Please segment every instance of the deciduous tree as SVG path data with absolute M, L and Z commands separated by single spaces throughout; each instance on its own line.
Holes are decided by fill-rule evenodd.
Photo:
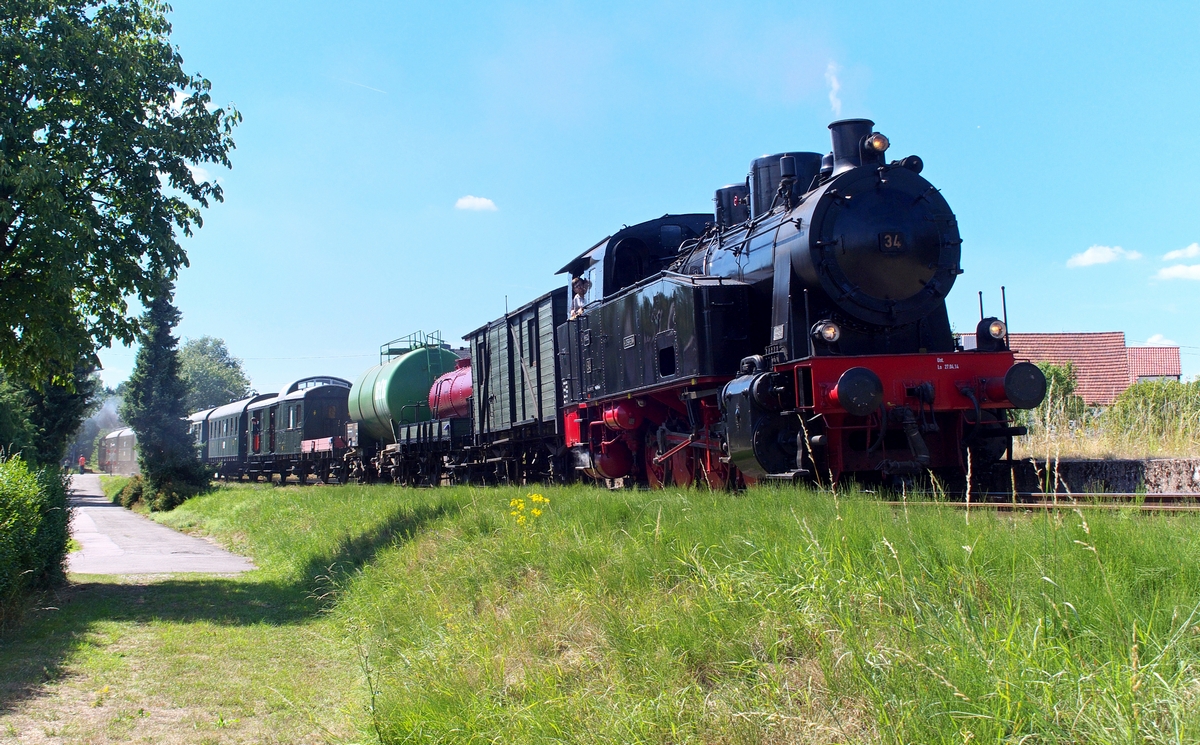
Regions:
M 23 460 L 36 466 L 58 466 L 63 459 L 69 443 L 82 424 L 95 410 L 100 402 L 101 384 L 90 363 L 81 361 L 74 370 L 70 381 L 46 381 L 39 387 L 8 380 L 0 372 L 0 450 L 13 454 L 20 454 Z
M 71 381 L 49 381 L 41 387 L 31 387 L 27 394 L 30 405 L 30 419 L 38 432 L 36 452 L 26 453 L 25 459 L 41 465 L 57 466 L 64 458 L 68 445 L 82 424 L 98 407 L 101 402 L 102 385 L 91 363 L 80 362 L 73 372 Z
M 126 299 L 135 296 L 147 304 L 159 274 L 172 278 L 188 260 L 177 239 L 202 223 L 199 209 L 222 199 L 221 187 L 195 166 L 208 162 L 230 167 L 231 131 L 240 120 L 237 110 L 213 107 L 209 80 L 184 72 L 181 54 L 171 43 L 166 5 L 156 0 L 0 0 L 0 367 L 36 386 L 53 376 L 68 377 L 78 361 L 113 341 L 134 342 L 138 320 L 130 316 Z
M 179 354 L 181 374 L 187 389 L 186 408 L 190 413 L 219 406 L 245 397 L 250 394 L 250 382 L 242 367 L 241 360 L 231 355 L 222 339 L 205 336 L 187 341 L 182 345 Z

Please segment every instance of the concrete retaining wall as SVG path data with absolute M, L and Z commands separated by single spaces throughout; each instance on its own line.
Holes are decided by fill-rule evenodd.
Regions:
M 1200 458 L 1177 459 L 1115 460 L 1089 460 L 1059 461 L 1056 468 L 1054 463 L 1024 461 L 1013 464 L 1018 490 L 1024 492 L 1052 491 L 1051 486 L 1057 473 L 1057 492 L 1064 493 L 1106 492 L 1111 493 L 1200 493 Z

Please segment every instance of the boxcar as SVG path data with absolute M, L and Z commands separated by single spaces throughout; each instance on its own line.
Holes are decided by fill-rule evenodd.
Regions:
M 567 321 L 567 289 L 559 288 L 464 336 L 469 343 L 472 368 L 472 414 L 476 454 L 468 468 L 496 471 L 492 473 L 466 474 L 471 478 L 523 481 L 549 479 L 561 473 L 563 452 L 560 445 L 562 392 L 558 382 L 560 378 L 556 328 Z

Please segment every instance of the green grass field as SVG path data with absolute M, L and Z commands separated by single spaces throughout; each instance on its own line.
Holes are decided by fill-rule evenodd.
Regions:
M 225 487 L 156 518 L 179 529 L 207 534 L 254 559 L 260 569 L 233 580 L 171 580 L 138 588 L 156 608 L 131 609 L 114 600 L 86 607 L 89 621 L 68 623 L 78 640 L 108 635 L 132 640 L 114 662 L 81 641 L 57 651 L 57 668 L 124 695 L 130 676 L 189 682 L 172 700 L 193 707 L 202 737 L 174 741 L 240 742 L 269 731 L 277 741 L 442 742 L 891 742 L 900 743 L 1195 742 L 1200 739 L 1200 520 L 1195 516 L 1076 510 L 1033 514 L 882 505 L 868 496 L 764 489 L 743 493 L 603 491 L 595 488 L 409 489 L 353 487 Z M 16 658 L 36 651 L 68 613 L 34 614 L 0 650 L 0 676 L 24 669 Z M 140 699 L 130 694 L 122 711 L 134 711 Z

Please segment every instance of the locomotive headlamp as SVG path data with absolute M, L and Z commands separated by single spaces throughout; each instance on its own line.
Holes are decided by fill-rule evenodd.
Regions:
M 890 145 L 889 139 L 885 136 L 879 133 L 875 133 L 866 138 L 865 145 L 869 150 L 879 153 L 886 151 Z
M 840 338 L 841 333 L 838 325 L 831 321 L 826 320 L 817 323 L 814 329 L 813 334 L 815 337 L 828 343 L 832 343 L 837 342 Z
M 976 327 L 976 350 L 980 352 L 993 352 L 1007 349 L 1007 327 L 1003 321 L 995 317 L 985 317 L 980 320 Z

